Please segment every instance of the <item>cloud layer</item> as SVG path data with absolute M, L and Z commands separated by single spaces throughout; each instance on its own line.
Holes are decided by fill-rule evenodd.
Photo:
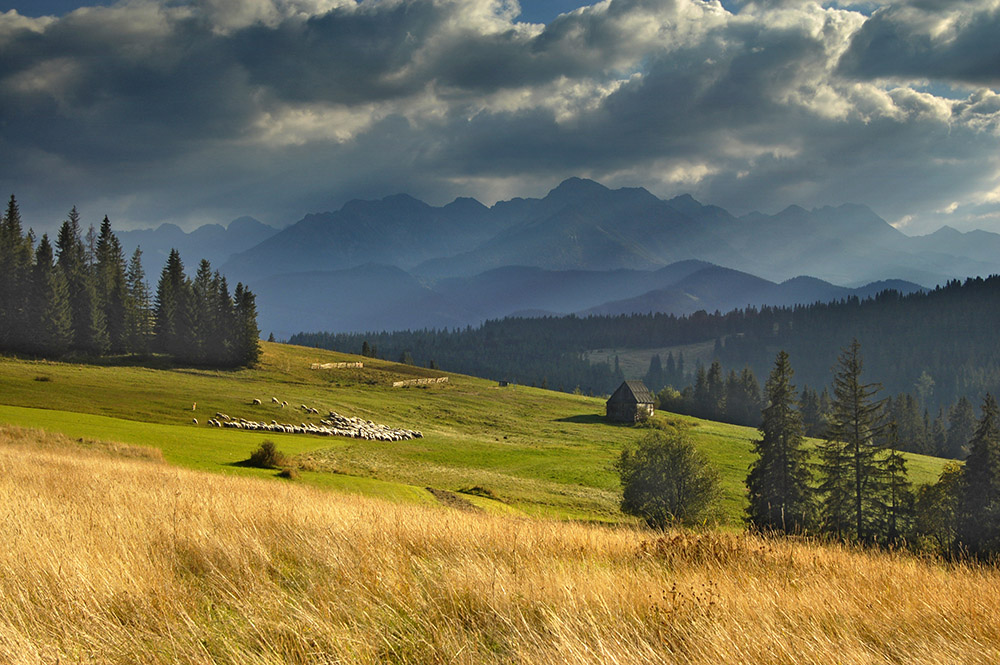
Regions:
M 563 15 L 546 25 L 519 22 L 515 0 L 128 0 L 113 6 L 85 8 L 59 18 L 26 19 L 12 11 L 0 15 L 0 182 L 18 195 L 28 224 L 50 231 L 74 203 L 91 219 L 108 214 L 120 228 L 172 221 L 190 225 L 251 214 L 269 222 L 289 223 L 307 212 L 339 207 L 347 198 L 379 196 L 402 191 L 439 203 L 460 194 L 486 200 L 540 194 L 572 174 L 592 177 L 610 185 L 643 185 L 661 197 L 686 192 L 738 212 L 853 202 L 866 204 L 910 233 L 929 232 L 942 224 L 1000 230 L 1000 46 L 1000 2 L 922 0 L 867 9 L 789 0 L 726 5 L 698 0 L 610 0 Z

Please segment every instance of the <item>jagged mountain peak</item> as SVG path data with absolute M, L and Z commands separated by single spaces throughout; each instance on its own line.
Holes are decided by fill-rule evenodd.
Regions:
M 478 214 L 486 212 L 490 209 L 476 199 L 471 197 L 458 197 L 451 202 L 444 206 L 444 210 L 458 214 Z
M 243 233 L 249 231 L 258 230 L 268 228 L 273 228 L 250 216 L 242 216 L 233 220 L 232 220 L 226 228 L 226 231 Z
M 546 198 L 567 198 L 588 197 L 596 195 L 604 194 L 612 190 L 595 181 L 578 177 L 572 177 L 566 179 L 548 193 Z
M 796 204 L 791 204 L 774 216 L 777 218 L 799 218 L 809 215 L 809 211 Z
M 932 233 L 927 235 L 927 237 L 938 238 L 942 238 L 946 237 L 951 238 L 957 238 L 964 235 L 962 232 L 948 225 L 944 225 Z

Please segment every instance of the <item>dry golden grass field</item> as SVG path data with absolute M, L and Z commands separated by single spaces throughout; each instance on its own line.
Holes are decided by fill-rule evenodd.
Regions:
M 655 533 L 632 527 L 612 527 L 462 511 L 454 508 L 392 503 L 377 498 L 342 495 L 289 482 L 218 475 L 168 466 L 153 450 L 73 440 L 35 430 L 2 427 L 0 435 L 0 663 L 24 663 L 968 663 L 1000 663 L 1000 575 L 995 570 L 887 553 L 723 533 Z

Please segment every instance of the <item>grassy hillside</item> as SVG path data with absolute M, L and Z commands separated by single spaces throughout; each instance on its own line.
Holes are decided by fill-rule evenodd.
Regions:
M 264 359 L 259 369 L 234 371 L 87 365 L 0 359 L 0 422 L 49 430 L 76 438 L 108 440 L 158 448 L 166 461 L 193 469 L 252 476 L 274 476 L 274 472 L 236 466 L 267 437 L 303 465 L 303 483 L 411 502 L 433 503 L 438 500 L 427 488 L 457 492 L 467 501 L 486 510 L 579 519 L 621 521 L 617 477 L 610 466 L 625 442 L 642 435 L 636 428 L 605 423 L 603 400 L 520 386 L 501 388 L 492 382 L 377 360 L 288 345 L 264 344 Z M 206 427 L 206 420 L 217 412 L 247 419 L 299 423 L 319 420 L 296 407 L 304 405 L 390 425 L 421 430 L 425 438 L 391 443 L 287 434 L 264 434 Z M 689 422 L 695 442 L 722 471 L 724 521 L 739 525 L 743 508 L 743 480 L 750 461 L 749 442 L 756 430 L 658 413 L 657 419 L 675 418 Z M 940 459 L 911 457 L 911 476 L 919 483 L 935 479 L 942 465 Z M 431 386 L 392 388 L 393 380 L 447 375 L 450 382 Z M 311 370 L 311 363 L 364 360 L 364 369 Z M 272 403 L 271 397 L 289 402 L 284 409 Z
M 737 664 L 994 663 L 1000 661 L 1000 576 L 995 569 L 941 563 L 897 553 L 865 551 L 720 532 L 698 535 L 491 515 L 325 492 L 291 483 L 196 472 L 162 464 L 154 451 L 117 446 L 84 445 L 60 436 L 0 427 L 0 541 L 0 661 L 14 665 L 63 662 L 268 664 L 273 663 L 642 663 Z

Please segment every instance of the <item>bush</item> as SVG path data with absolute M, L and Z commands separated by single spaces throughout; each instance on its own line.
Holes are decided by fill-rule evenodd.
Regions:
M 650 527 L 663 528 L 672 524 L 692 524 L 703 520 L 708 514 L 719 494 L 718 474 L 682 431 L 651 430 L 635 444 L 625 446 L 616 465 L 623 489 L 622 512 L 643 518 Z
M 260 468 L 276 468 L 285 464 L 286 460 L 285 456 L 277 450 L 275 444 L 269 440 L 265 440 L 261 444 L 259 448 L 252 453 L 246 464 L 253 467 Z

